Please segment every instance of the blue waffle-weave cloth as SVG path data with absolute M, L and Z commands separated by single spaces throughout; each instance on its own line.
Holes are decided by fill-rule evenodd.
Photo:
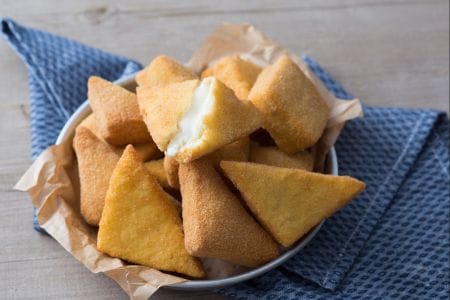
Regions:
M 232 298 L 241 299 L 447 299 L 449 287 L 449 124 L 446 114 L 431 110 L 364 107 L 365 117 L 348 122 L 336 145 L 341 174 L 354 176 L 367 182 L 367 190 L 344 209 L 326 221 L 319 233 L 307 247 L 287 263 L 264 276 L 218 291 Z M 141 69 L 139 63 L 45 32 L 22 26 L 9 19 L 1 19 L 1 34 L 28 66 L 31 116 L 32 157 L 36 158 L 40 152 L 54 143 L 59 132 L 68 118 L 86 98 L 86 82 L 89 76 L 97 75 L 113 81 Z M 303 56 L 304 61 L 338 98 L 349 99 L 353 97 L 311 58 Z

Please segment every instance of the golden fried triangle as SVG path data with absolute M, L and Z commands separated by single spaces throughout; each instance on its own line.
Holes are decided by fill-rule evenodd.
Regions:
M 263 121 L 261 113 L 248 101 L 238 100 L 231 89 L 227 88 L 223 83 L 213 77 L 209 77 L 202 80 L 191 80 L 152 88 L 138 87 L 137 91 L 139 106 L 145 122 L 155 142 L 161 151 L 165 151 L 166 155 L 173 157 L 180 162 L 188 162 L 210 153 L 234 141 L 246 136 L 260 127 Z
M 189 253 L 196 256 L 218 258 L 236 264 L 249 267 L 256 267 L 275 258 L 279 255 L 278 247 L 267 232 L 249 215 L 236 196 L 231 192 L 215 169 L 207 156 L 186 164 L 180 164 L 179 174 L 182 198 L 183 227 L 185 232 L 185 247 Z
M 83 217 L 88 223 L 95 226 L 99 223 L 104 205 L 105 198 L 108 188 L 110 178 L 116 164 L 119 160 L 122 150 L 108 144 L 103 140 L 99 138 L 89 129 L 82 122 L 83 126 L 77 127 L 73 141 L 73 147 L 77 156 L 80 184 L 80 210 Z
M 96 120 L 96 125 L 101 135 L 108 143 L 118 146 L 136 143 L 144 143 L 152 141 L 150 135 L 139 111 L 136 94 L 131 92 L 124 88 L 96 76 L 91 76 L 88 81 L 88 96 L 89 102 Z
M 159 151 L 155 143 L 151 140 L 145 143 L 138 143 L 133 145 L 136 151 L 140 154 L 144 161 L 152 159 L 157 159 L 163 157 L 163 153 Z M 104 143 L 108 144 L 107 140 L 104 140 L 98 128 L 97 121 L 93 113 L 91 113 L 77 126 L 77 130 L 83 127 L 87 129 L 93 133 L 98 139 Z M 111 148 L 114 148 L 121 155 L 126 146 L 115 146 L 111 145 Z M 114 164 L 112 168 L 116 165 Z
M 327 123 L 330 109 L 327 103 L 321 96 L 314 85 L 307 77 L 295 62 L 285 55 L 279 58 L 275 63 L 267 67 L 260 73 L 247 98 L 264 114 L 264 127 L 270 134 L 280 149 L 287 153 L 291 154 L 301 150 L 304 150 L 314 145 L 322 135 Z
M 336 176 L 310 172 L 298 169 L 283 168 L 253 163 L 241 162 L 222 161 L 220 165 L 225 174 L 233 183 L 240 192 L 247 205 L 259 221 L 272 235 L 279 243 L 286 247 L 290 246 L 305 234 L 322 220 L 330 216 L 348 203 L 365 189 L 365 184 L 359 180 L 346 176 Z
M 165 55 L 161 55 L 153 59 L 151 63 L 136 75 L 136 81 L 139 86 L 151 86 L 164 85 L 176 82 L 180 82 L 197 78 L 197 76 L 192 72 L 184 66 L 175 60 Z
M 201 75 L 204 78 L 210 76 L 214 76 L 224 83 L 228 87 L 233 90 L 239 99 L 248 99 L 248 94 L 262 69 L 257 65 L 249 61 L 244 60 L 237 56 L 229 56 L 223 58 L 210 68 L 205 70 Z
M 204 271 L 199 261 L 188 254 L 184 247 L 184 238 L 181 221 L 176 207 L 169 195 L 165 193 L 154 177 L 148 172 L 141 158 L 130 144 L 125 150 L 112 174 L 103 212 L 99 227 L 97 246 L 99 250 L 112 256 L 121 258 L 131 262 L 166 271 L 175 272 L 201 278 L 205 275 Z

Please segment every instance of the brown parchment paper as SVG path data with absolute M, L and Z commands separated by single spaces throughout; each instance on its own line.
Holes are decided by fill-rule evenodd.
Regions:
M 110 257 L 98 251 L 96 247 L 96 228 L 90 226 L 85 223 L 79 212 L 79 184 L 76 159 L 72 147 L 72 140 L 68 139 L 61 144 L 49 147 L 39 156 L 15 186 L 15 189 L 27 192 L 37 209 L 37 216 L 39 224 L 61 245 L 86 267 L 94 273 L 103 273 L 116 281 L 131 299 L 147 299 L 162 286 L 185 281 L 186 279 L 161 272 L 152 268 L 136 265 L 131 265 L 119 259 Z M 346 100 L 335 99 L 302 61 L 266 37 L 251 25 L 243 24 L 224 24 L 215 29 L 202 45 L 194 54 L 187 66 L 198 73 L 222 57 L 230 55 L 238 55 L 243 58 L 250 60 L 262 66 L 272 63 L 282 54 L 288 54 L 295 60 L 313 82 L 331 107 L 331 115 L 326 129 L 318 144 L 312 150 L 316 157 L 316 167 L 320 169 L 326 154 L 335 141 L 344 125 L 345 121 L 362 115 L 361 106 L 358 99 Z M 241 270 L 239 268 L 222 261 L 211 259 L 203 259 L 209 278 L 222 278 Z

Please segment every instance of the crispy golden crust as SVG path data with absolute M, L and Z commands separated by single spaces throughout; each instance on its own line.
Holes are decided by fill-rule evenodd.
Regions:
M 225 174 L 233 183 L 239 191 L 250 209 L 260 222 L 272 235 L 275 239 L 285 247 L 289 247 L 322 220 L 330 216 L 348 203 L 365 189 L 365 184 L 359 180 L 346 176 L 336 176 L 320 174 L 297 169 L 282 168 L 246 162 L 236 162 L 222 161 L 220 165 Z
M 131 143 L 143 143 L 151 141 L 150 136 L 140 114 L 135 94 L 119 86 L 109 82 L 99 77 L 91 76 L 88 82 L 88 94 L 89 102 L 96 118 L 96 124 L 102 137 L 109 143 L 113 145 L 125 145 Z
M 165 156 L 164 159 L 164 168 L 167 176 L 167 180 L 170 187 L 175 189 L 179 189 L 180 188 L 178 174 L 179 164 L 177 160 L 172 157 Z
M 229 56 L 222 59 L 215 64 L 210 69 L 206 69 L 201 75 L 202 78 L 213 75 L 221 81 L 228 87 L 233 90 L 238 98 L 247 100 L 249 92 L 251 89 L 262 69 L 255 64 L 249 61 L 243 60 L 237 56 Z
M 136 151 L 141 157 L 144 161 L 157 159 L 162 158 L 164 154 L 161 152 L 153 141 L 151 141 L 151 142 L 143 144 L 133 144 L 133 146 Z
M 90 130 L 83 126 L 78 126 L 73 141 L 73 146 L 77 157 L 80 181 L 80 211 L 86 222 L 92 225 L 98 225 L 101 215 L 103 209 L 105 196 L 108 188 L 109 180 L 114 168 L 120 157 L 121 150 L 106 143 L 95 136 Z
M 183 225 L 185 233 L 185 246 L 188 252 L 196 256 L 218 258 L 232 263 L 249 267 L 256 267 L 277 257 L 279 253 L 276 243 L 271 238 L 253 219 L 230 190 L 226 186 L 214 168 L 212 162 L 206 158 L 202 158 L 187 164 L 180 164 L 179 172 L 182 200 Z
M 199 261 L 187 253 L 184 247 L 184 239 L 181 220 L 176 207 L 169 195 L 165 193 L 154 177 L 148 172 L 141 158 L 130 144 L 125 150 L 112 174 L 103 212 L 99 227 L 97 246 L 99 250 L 112 256 L 121 258 L 131 262 L 166 271 L 175 272 L 198 278 L 206 276 Z
M 153 175 L 157 180 L 160 185 L 165 188 L 170 188 L 170 186 L 168 182 L 166 172 L 164 168 L 164 159 L 161 159 L 157 160 L 153 160 L 146 162 L 145 161 L 145 166 L 151 175 Z
M 286 56 L 282 56 L 279 60 L 272 65 L 266 68 L 261 72 L 252 88 L 248 97 L 252 102 L 264 115 L 264 126 L 269 132 L 279 147 L 284 151 L 291 154 L 310 147 L 315 144 L 322 134 L 327 122 L 329 115 L 329 108 L 326 102 L 322 98 L 312 83 L 292 60 Z
M 165 151 L 170 141 L 178 131 L 178 123 L 184 114 L 189 108 L 191 104 L 194 91 L 200 80 L 189 80 L 179 83 L 169 84 L 165 86 L 147 87 L 137 87 L 137 94 L 139 107 L 147 128 L 156 144 L 161 151 Z
M 155 58 L 148 66 L 138 73 L 136 77 L 136 81 L 139 86 L 144 86 L 151 87 L 159 85 L 164 85 L 177 82 L 182 82 L 182 81 L 195 79 L 198 77 L 188 69 L 176 61 L 169 57 L 164 55 L 162 55 Z
M 256 163 L 287 168 L 296 168 L 311 171 L 313 170 L 314 163 L 313 156 L 309 152 L 305 151 L 301 151 L 291 155 L 287 154 L 280 150 L 276 147 L 263 147 L 253 144 L 252 144 L 250 148 L 250 161 Z
M 245 137 L 232 143 L 228 144 L 208 155 L 209 158 L 214 165 L 218 165 L 220 161 L 224 160 L 235 161 L 248 161 L 249 157 L 250 147 L 250 142 L 248 137 Z M 164 169 L 165 169 L 169 186 L 176 189 L 180 189 L 178 174 L 179 163 L 175 158 L 166 156 L 164 159 Z
M 144 161 L 158 159 L 163 157 L 163 153 L 159 150 L 154 142 L 151 140 L 146 143 L 132 144 L 135 149 L 141 156 Z M 99 133 L 98 128 L 96 124 L 96 120 L 93 114 L 89 114 L 77 127 L 84 127 L 88 129 L 99 139 L 105 143 L 108 143 L 101 136 Z M 110 145 L 121 155 L 126 146 L 118 146 Z
M 185 163 L 196 159 L 202 156 L 210 153 L 232 142 L 247 136 L 254 131 L 261 127 L 263 121 L 260 112 L 255 108 L 253 104 L 248 101 L 242 100 L 238 100 L 231 89 L 227 88 L 224 84 L 217 80 L 213 91 L 215 99 L 211 111 L 204 118 L 203 123 L 205 126 L 205 130 L 202 136 L 202 141 L 198 146 L 180 151 L 176 154 L 175 158 L 180 162 Z
M 250 152 L 250 141 L 248 137 L 244 137 L 232 143 L 228 144 L 208 155 L 209 159 L 211 160 L 213 164 L 218 165 L 220 161 L 224 160 L 235 161 L 248 161 Z
M 83 120 L 81 122 L 77 127 L 77 128 L 82 127 L 84 127 L 90 130 L 98 138 L 104 141 L 102 137 L 97 124 L 96 125 L 96 120 L 93 114 L 94 113 L 91 113 Z

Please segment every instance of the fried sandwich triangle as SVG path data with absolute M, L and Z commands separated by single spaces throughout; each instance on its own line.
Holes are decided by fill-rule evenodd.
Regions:
M 346 176 L 336 176 L 310 172 L 298 169 L 283 168 L 253 163 L 241 162 L 222 161 L 220 165 L 225 174 L 233 183 L 240 192 L 247 205 L 259 221 L 272 235 L 279 243 L 286 247 L 290 246 L 305 234 L 322 220 L 330 216 L 348 203 L 365 188 L 365 184 L 359 180 Z
M 136 94 L 129 91 L 123 87 L 112 83 L 96 76 L 91 76 L 88 81 L 88 97 L 90 105 L 93 111 L 94 116 L 97 121 L 97 128 L 102 136 L 108 143 L 118 146 L 137 143 L 146 143 L 151 141 L 150 135 L 139 111 Z
M 247 98 L 264 114 L 264 127 L 270 134 L 280 149 L 287 153 L 292 154 L 301 150 L 304 150 L 314 145 L 322 135 L 327 123 L 330 109 L 327 103 L 321 96 L 316 88 L 294 61 L 287 56 L 283 55 L 273 64 L 267 67 L 260 73 Z
M 182 198 L 182 205 L 183 223 L 185 234 L 185 246 L 188 252 L 195 256 L 218 258 L 242 266 L 255 267 L 273 259 L 279 255 L 278 247 L 267 232 L 254 220 L 237 198 L 228 188 L 225 183 L 215 169 L 208 157 L 204 157 L 186 164 L 180 164 L 179 174 Z
M 148 66 L 138 73 L 136 77 L 136 81 L 139 86 L 153 86 L 164 85 L 176 82 L 180 82 L 197 78 L 197 76 L 184 66 L 177 61 L 165 55 L 161 55 L 152 60 L 152 61 Z
M 77 157 L 80 182 L 80 211 L 86 222 L 97 227 L 101 217 L 104 204 L 105 196 L 107 192 L 110 178 L 116 164 L 119 161 L 122 150 L 121 149 L 110 145 L 96 136 L 91 130 L 83 126 L 79 126 L 76 131 L 73 141 L 73 146 Z
M 261 113 L 248 101 L 242 101 L 237 99 L 234 92 L 214 77 L 207 77 L 201 81 L 197 80 L 191 80 L 152 88 L 142 87 L 137 88 L 139 106 L 145 122 L 155 142 L 161 151 L 165 151 L 166 155 L 176 158 L 177 161 L 185 163 L 210 153 L 234 141 L 246 136 L 260 127 L 263 121 Z
M 223 58 L 211 67 L 201 73 L 202 78 L 213 76 L 217 78 L 221 81 L 228 87 L 233 90 L 238 98 L 248 100 L 248 95 L 253 85 L 262 69 L 257 65 L 249 61 L 244 60 L 237 56 L 229 56 Z
M 99 227 L 97 246 L 99 250 L 112 256 L 121 258 L 131 262 L 166 271 L 175 272 L 198 278 L 204 277 L 205 273 L 199 261 L 187 253 L 184 246 L 184 238 L 180 216 L 175 205 L 154 178 L 147 170 L 141 158 L 130 144 L 125 150 L 112 174 Z

